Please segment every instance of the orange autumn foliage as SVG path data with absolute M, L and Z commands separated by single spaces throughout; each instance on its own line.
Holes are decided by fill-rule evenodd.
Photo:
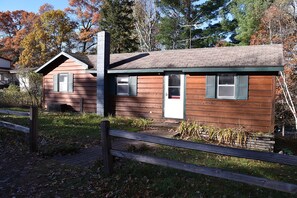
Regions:
M 78 41 L 82 44 L 80 52 L 85 52 L 94 45 L 94 39 L 95 35 L 99 30 L 99 25 L 100 15 L 99 13 L 102 2 L 101 0 L 87 0 L 83 1 L 77 0 L 69 0 L 69 3 L 70 7 L 66 8 L 65 11 L 71 14 L 72 14 L 76 15 L 79 29 L 78 36 L 77 35 Z
M 19 60 L 18 59 L 22 49 L 20 45 L 21 42 L 24 38 L 31 30 L 34 23 L 38 17 L 36 14 L 22 10 L 15 10 L 17 11 L 12 11 L 0 12 L 0 48 L 0 55 L 6 58 L 11 59 L 14 63 Z

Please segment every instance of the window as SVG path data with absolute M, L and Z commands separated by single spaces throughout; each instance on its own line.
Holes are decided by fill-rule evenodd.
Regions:
M 248 99 L 248 76 L 246 75 L 224 74 L 220 74 L 216 75 L 207 75 L 206 78 L 206 98 L 228 99 L 244 100 Z
M 59 90 L 57 91 L 62 92 L 67 92 L 68 90 L 68 74 L 59 74 L 58 78 L 59 78 L 58 80 L 59 84 L 58 88 Z
M 221 74 L 217 76 L 217 98 L 224 99 L 235 99 L 235 80 L 236 82 L 235 75 L 233 74 Z
M 129 77 L 118 77 L 117 80 L 117 95 L 129 95 Z
M 180 75 L 178 74 L 171 74 L 167 77 L 169 78 L 168 85 L 168 98 L 171 99 L 179 99 L 180 97 Z
M 57 92 L 73 92 L 73 74 L 69 73 L 62 73 L 54 75 L 53 84 L 54 82 L 54 91 Z
M 136 96 L 137 94 L 137 76 L 117 76 L 119 77 L 111 78 L 111 85 L 116 88 L 116 95 L 123 96 Z M 114 86 L 114 82 L 113 84 L 112 81 L 115 81 L 116 85 Z M 113 93 L 115 92 L 113 91 L 112 91 Z M 113 80 L 114 79 L 116 80 Z

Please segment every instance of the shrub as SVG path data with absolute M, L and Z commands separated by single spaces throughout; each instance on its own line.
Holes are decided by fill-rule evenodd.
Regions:
M 29 106 L 31 103 L 30 96 L 25 92 L 21 92 L 18 86 L 16 85 L 11 84 L 8 88 L 3 89 L 0 93 L 0 100 L 1 106 Z
M 35 105 L 40 106 L 42 98 L 41 89 L 36 86 L 34 88 L 33 86 L 28 89 L 24 90 L 20 90 L 20 87 L 16 85 L 12 84 L 10 84 L 8 88 L 4 88 L 3 90 L 0 90 L 0 105 L 3 106 L 18 106 L 18 107 Z

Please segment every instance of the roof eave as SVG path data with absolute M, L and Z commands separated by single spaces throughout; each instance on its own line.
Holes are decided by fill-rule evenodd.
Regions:
M 0 59 L 6 60 L 7 61 L 12 62 L 12 60 L 2 57 L 0 57 Z
M 141 74 L 146 73 L 157 73 L 172 72 L 193 73 L 209 73 L 230 72 L 276 72 L 283 71 L 285 67 L 281 66 L 258 66 L 256 67 L 205 67 L 185 68 L 167 68 L 147 69 L 111 69 L 106 72 L 109 74 L 133 74 L 137 73 Z
M 95 74 L 97 73 L 97 70 L 91 69 L 87 70 L 86 69 L 86 73 Z

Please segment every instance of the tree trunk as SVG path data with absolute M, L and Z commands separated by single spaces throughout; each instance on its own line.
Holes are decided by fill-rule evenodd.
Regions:
M 282 79 L 283 79 L 282 82 L 277 78 L 282 88 L 282 91 L 285 98 L 286 103 L 288 106 L 294 117 L 295 123 L 295 128 L 297 131 L 297 115 L 294 103 L 293 102 L 291 95 L 286 82 L 286 78 L 283 72 L 280 72 Z
M 285 134 L 285 124 L 283 122 L 282 129 L 282 135 L 284 138 Z

